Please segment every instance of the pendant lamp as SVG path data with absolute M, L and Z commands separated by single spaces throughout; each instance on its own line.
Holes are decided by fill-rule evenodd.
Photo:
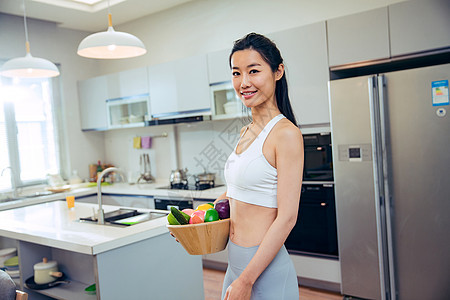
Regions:
M 34 57 L 31 54 L 30 50 L 30 46 L 28 38 L 28 34 L 26 17 L 25 0 L 23 0 L 24 17 L 24 21 L 26 44 L 26 53 L 25 57 L 15 58 L 7 61 L 0 69 L 0 75 L 8 77 L 33 78 L 37 78 L 54 77 L 59 75 L 60 73 L 56 65 L 46 59 Z
M 109 0 L 108 1 L 108 27 L 107 31 L 92 34 L 83 39 L 79 45 L 77 53 L 81 56 L 89 58 L 106 59 L 119 59 L 140 56 L 146 53 L 147 51 L 142 41 L 133 35 L 128 33 L 115 31 L 112 25 L 112 19 L 110 9 Z

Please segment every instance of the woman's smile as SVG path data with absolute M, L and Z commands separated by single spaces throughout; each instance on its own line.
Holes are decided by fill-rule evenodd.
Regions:
M 241 91 L 241 95 L 243 99 L 244 97 L 244 100 L 247 100 L 253 97 L 257 92 L 258 91 Z

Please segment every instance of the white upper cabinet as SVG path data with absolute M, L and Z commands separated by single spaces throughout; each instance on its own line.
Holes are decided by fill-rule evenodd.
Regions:
M 108 99 L 111 99 L 127 97 L 145 94 L 149 92 L 148 84 L 148 80 L 147 67 L 143 67 L 141 68 L 133 69 L 107 75 L 108 95 Z
M 209 82 L 211 84 L 220 83 L 228 81 L 231 81 L 231 72 L 229 64 L 229 56 L 231 52 L 231 49 L 224 50 L 210 53 L 207 54 L 208 70 Z
M 329 66 L 335 66 L 364 61 L 388 58 L 390 57 L 389 32 L 388 7 L 377 9 L 333 19 L 327 21 L 329 58 Z
M 180 111 L 201 110 L 210 109 L 210 104 L 208 80 L 206 55 L 201 55 L 199 56 L 189 57 L 175 63 L 178 98 L 178 107 Z
M 441 48 L 450 46 L 450 1 L 446 0 L 434 0 L 420 1 L 412 0 L 390 5 L 389 9 L 390 34 L 391 42 L 391 55 L 395 56 Z
M 107 128 L 106 106 L 107 92 L 107 76 L 101 76 L 85 80 L 78 81 L 78 87 L 80 110 L 81 126 L 82 130 L 106 130 Z
M 177 110 L 177 84 L 174 62 L 168 62 L 163 64 L 153 65 L 148 67 L 150 100 L 150 109 L 152 116 L 155 116 L 163 114 L 171 113 Z
M 201 55 L 187 58 L 162 64 L 150 66 L 148 68 L 150 97 L 151 113 L 153 118 L 166 118 L 179 115 L 192 115 L 200 113 L 208 113 L 210 109 L 210 100 L 208 76 L 206 55 Z
M 286 74 L 288 82 L 289 96 L 293 110 L 299 125 L 321 124 L 330 122 L 329 113 L 327 85 L 329 77 L 327 54 L 326 29 L 325 22 L 321 22 L 271 34 L 267 36 L 272 39 L 280 50 L 285 63 Z
M 144 126 L 144 120 L 149 116 L 148 93 L 148 82 L 147 67 L 143 67 L 88 79 L 78 82 L 82 130 L 103 130 L 115 128 Z

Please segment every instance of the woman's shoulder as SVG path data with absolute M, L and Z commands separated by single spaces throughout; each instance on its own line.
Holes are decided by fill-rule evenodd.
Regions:
M 280 142 L 284 141 L 289 142 L 294 142 L 299 140 L 301 141 L 303 140 L 301 131 L 299 127 L 295 125 L 285 117 L 278 122 L 277 126 L 274 127 L 274 132 L 277 138 Z
M 281 119 L 277 125 L 274 129 L 273 141 L 272 142 L 275 148 L 275 152 L 278 154 L 282 154 L 281 157 L 289 157 L 290 159 L 297 156 L 300 157 L 303 151 L 303 137 L 300 128 L 295 125 L 287 119 Z

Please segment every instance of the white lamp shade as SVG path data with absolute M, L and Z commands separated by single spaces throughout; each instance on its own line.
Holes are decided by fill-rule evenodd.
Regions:
M 17 77 L 36 78 L 53 77 L 58 76 L 60 73 L 56 65 L 46 59 L 34 57 L 28 52 L 25 57 L 15 58 L 10 60 L 3 64 L 0 70 L 0 75 L 8 77 Z
M 107 31 L 92 34 L 83 39 L 80 44 L 77 51 L 78 55 L 89 58 L 108 59 L 115 59 L 135 57 L 145 54 L 147 51 L 142 41 L 133 35 L 123 32 L 118 32 L 114 30 L 112 26 L 109 26 Z

